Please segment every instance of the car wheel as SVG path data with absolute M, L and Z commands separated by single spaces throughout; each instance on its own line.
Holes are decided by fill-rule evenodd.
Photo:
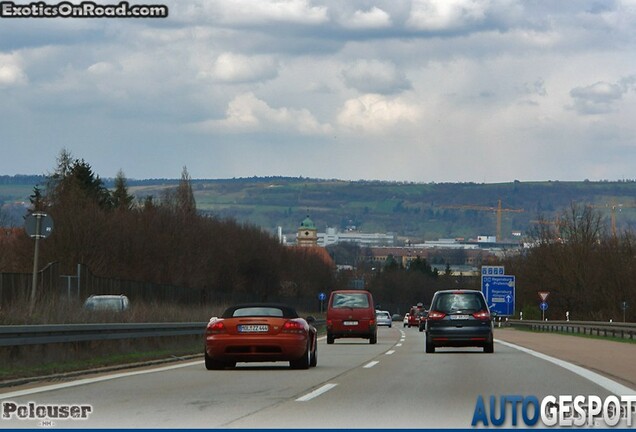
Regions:
M 305 353 L 299 358 L 300 359 L 290 361 L 290 367 L 293 369 L 308 369 L 310 365 L 311 361 L 311 351 L 308 343 Z
M 370 344 L 376 344 L 377 342 L 377 333 L 375 333 L 370 336 L 369 341 Z
M 317 365 L 317 342 L 318 341 L 314 340 L 314 348 L 311 355 L 310 360 L 310 367 L 316 367 Z
M 227 364 L 227 363 L 217 360 L 214 359 L 208 356 L 207 352 L 206 351 L 204 355 L 205 361 L 205 366 L 207 370 L 220 370 L 225 368 Z M 231 366 L 235 366 L 235 362 L 234 364 Z
M 328 333 L 327 336 L 327 344 L 333 344 L 335 339 L 333 335 Z
M 435 351 L 435 346 L 431 343 L 429 342 L 428 338 L 426 338 L 426 342 L 425 347 L 426 353 L 434 353 Z
M 486 344 L 483 349 L 484 353 L 494 353 L 494 342 L 491 341 L 491 342 L 486 343 Z

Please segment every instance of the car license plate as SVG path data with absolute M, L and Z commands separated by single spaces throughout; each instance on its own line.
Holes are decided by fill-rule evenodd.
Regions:
M 358 321 L 345 321 L 344 320 L 343 325 L 348 326 L 353 326 L 358 325 Z
M 465 320 L 469 319 L 469 315 L 450 315 L 450 319 L 455 320 Z
M 270 326 L 266 325 L 253 325 L 249 324 L 251 325 L 238 325 L 237 328 L 238 332 L 243 333 L 257 333 L 268 332 Z

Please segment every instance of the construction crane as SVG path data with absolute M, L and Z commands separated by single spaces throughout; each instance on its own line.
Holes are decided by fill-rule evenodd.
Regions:
M 520 213 L 526 211 L 523 209 L 518 209 L 502 208 L 502 202 L 499 198 L 497 207 L 488 206 L 472 205 L 441 205 L 440 208 L 457 209 L 467 210 L 488 211 L 492 211 L 496 212 L 497 221 L 496 222 L 496 241 L 499 242 L 502 238 L 501 234 L 502 218 L 502 213 L 505 212 Z
M 610 220 L 612 236 L 616 237 L 617 233 L 616 222 L 616 210 L 620 211 L 624 208 L 636 208 L 636 204 L 625 204 L 608 203 L 604 204 L 599 205 L 595 204 L 590 204 L 589 207 L 603 209 L 610 209 Z

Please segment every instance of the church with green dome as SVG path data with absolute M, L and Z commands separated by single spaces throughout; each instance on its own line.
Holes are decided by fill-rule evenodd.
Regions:
M 301 223 L 298 229 L 297 238 L 297 245 L 304 247 L 312 247 L 317 246 L 318 242 L 317 228 L 316 228 L 315 224 L 308 215 Z

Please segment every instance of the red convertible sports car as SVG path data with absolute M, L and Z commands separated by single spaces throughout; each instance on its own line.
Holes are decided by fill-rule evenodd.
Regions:
M 305 319 L 299 317 L 295 309 L 287 305 L 264 303 L 234 305 L 226 310 L 221 317 L 211 319 L 207 326 L 205 337 L 205 365 L 208 370 L 221 369 L 235 366 L 237 362 L 256 362 L 289 361 L 291 369 L 306 369 L 317 364 L 317 334 L 312 316 Z

